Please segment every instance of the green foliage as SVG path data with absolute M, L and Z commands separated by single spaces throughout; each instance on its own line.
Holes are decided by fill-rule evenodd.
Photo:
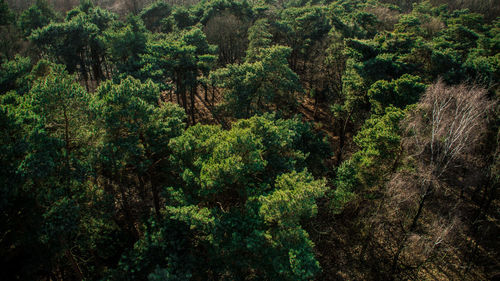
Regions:
M 154 32 L 164 31 L 163 28 L 163 20 L 171 15 L 172 10 L 171 6 L 165 2 L 161 1 L 157 1 L 152 4 L 141 11 L 140 17 L 143 21 L 145 26 L 149 31 Z
M 373 246 L 388 228 L 397 240 L 400 233 L 395 225 L 377 226 L 363 215 L 372 214 L 373 198 L 390 199 L 385 184 L 408 162 L 402 134 L 407 124 L 401 122 L 428 86 L 440 77 L 448 84 L 478 83 L 489 89 L 491 99 L 497 96 L 500 73 L 500 19 L 443 6 L 435 7 L 429 2 L 386 4 L 374 0 L 288 1 L 202 0 L 195 4 L 153 1 L 136 16 L 117 15 L 86 0 L 60 17 L 45 0 L 36 0 L 34 5 L 19 13 L 18 22 L 4 0 L 0 0 L 0 209 L 0 268 L 8 280 L 298 280 L 328 279 L 332 271 L 343 278 L 387 279 L 385 266 L 339 269 L 328 255 L 335 245 L 349 246 L 360 237 L 342 237 L 344 227 L 354 227 L 367 240 L 355 246 L 363 262 L 375 256 L 382 264 L 395 248 L 391 244 L 372 255 Z M 485 179 L 472 189 L 460 179 L 464 201 L 471 191 L 481 195 L 478 212 L 487 216 L 495 199 L 494 190 Z M 432 247 L 432 254 L 446 247 L 446 236 Z M 340 214 L 352 203 L 356 212 L 343 216 L 327 217 Z M 481 152 L 496 142 L 493 130 Z M 404 246 L 410 236 L 403 236 L 402 256 L 414 250 Z M 432 269 L 445 259 L 427 259 Z M 427 231 L 424 224 L 404 232 Z M 471 241 L 482 241 L 474 229 Z M 136 9 L 140 1 L 125 1 Z M 393 208 L 381 204 L 376 211 Z M 405 270 L 417 271 L 419 267 L 408 266 Z M 336 157 L 331 157 L 331 148 L 337 149 Z M 426 279 L 426 275 L 404 277 Z M 417 215 L 427 216 L 430 208 Z
M 58 18 L 56 13 L 46 0 L 37 0 L 34 5 L 27 9 L 23 11 L 19 18 L 19 24 L 20 28 L 24 34 L 27 38 L 33 31 L 37 29 L 42 28 Z
M 15 18 L 13 13 L 10 10 L 8 4 L 4 1 L 6 0 L 0 0 L 0 26 L 7 25 L 12 22 Z
M 339 0 L 341 1 L 332 1 L 328 6 L 329 11 L 328 16 L 334 29 L 342 33 L 347 38 L 353 38 L 364 39 L 371 38 L 381 29 L 379 19 L 374 14 L 369 11 L 374 9 L 372 8 L 383 7 L 386 5 L 377 1 L 376 1 Z
M 248 62 L 254 62 L 258 60 L 261 56 L 262 50 L 271 46 L 271 41 L 272 36 L 269 32 L 269 24 L 267 19 L 259 19 L 249 28 L 248 33 L 248 38 L 249 44 L 246 52 L 246 56 L 245 60 Z
M 94 229 L 99 225 L 88 223 L 89 215 L 94 214 L 93 221 L 100 221 L 108 225 L 113 225 L 98 206 L 105 201 L 94 197 L 90 187 L 86 180 L 88 173 L 87 154 L 90 141 L 88 113 L 88 96 L 79 84 L 65 71 L 63 66 L 40 62 L 33 69 L 29 76 L 31 89 L 20 98 L 16 107 L 2 107 L 2 112 L 11 111 L 7 116 L 6 134 L 3 138 L 2 147 L 13 151 L 5 151 L 7 157 L 16 155 L 5 172 L 12 174 L 9 190 L 6 194 L 9 198 L 9 205 L 2 206 L 2 216 L 8 229 L 2 229 L 2 233 L 8 234 L 2 242 L 8 248 L 13 249 L 1 254 L 5 263 L 14 267 L 19 258 L 29 261 L 29 266 L 22 266 L 22 272 L 12 272 L 22 279 L 35 279 L 41 270 L 50 270 L 52 264 L 62 264 L 69 259 L 87 258 L 91 253 L 99 255 L 103 252 L 86 246 L 88 242 L 104 239 L 99 233 L 108 234 L 112 233 Z M 14 215 L 28 224 L 28 228 L 13 220 Z M 71 269 L 67 274 L 71 276 L 79 276 L 79 272 Z M 75 251 L 78 257 L 74 257 L 71 251 Z M 17 245 L 24 245 L 16 250 Z M 108 246 L 116 245 L 114 241 Z
M 271 115 L 238 121 L 231 130 L 225 131 L 216 126 L 202 125 L 191 126 L 181 135 L 170 141 L 171 157 L 175 173 L 179 178 L 174 183 L 181 188 L 166 188 L 165 193 L 167 205 L 163 207 L 160 218 L 148 221 L 143 237 L 121 258 L 118 268 L 110 272 L 110 280 L 134 280 L 138 279 L 161 280 L 183 280 L 187 278 L 216 279 L 239 279 L 245 276 L 250 279 L 308 280 L 318 272 L 319 265 L 314 256 L 313 245 L 307 233 L 301 226 L 302 219 L 312 218 L 316 213 L 316 199 L 322 196 L 326 188 L 324 180 L 317 180 L 300 164 L 311 155 L 317 146 L 309 142 L 307 129 L 293 130 L 305 125 L 298 120 L 280 120 Z
M 0 109 L 0 164 L 2 168 L 0 172 L 0 192 L 2 192 L 2 197 L 0 200 L 0 232 L 2 235 L 0 242 L 0 254 L 1 268 L 5 270 L 5 278 L 12 279 L 20 275 L 25 278 L 34 278 L 37 269 L 44 264 L 41 254 L 45 249 L 41 243 L 37 239 L 37 233 L 40 226 L 40 213 L 34 211 L 35 197 L 33 193 L 23 189 L 23 183 L 24 179 L 21 173 L 18 172 L 18 168 L 25 154 L 28 147 L 21 125 L 19 121 L 14 114 L 2 106 Z M 16 272 L 13 271 L 14 267 Z
M 204 35 L 200 29 L 195 28 L 189 31 L 184 32 L 176 38 L 168 38 L 161 40 L 149 42 L 147 48 L 147 52 L 143 57 L 143 67 L 142 72 L 152 78 L 156 82 L 163 86 L 170 79 L 176 82 L 178 87 L 177 91 L 183 91 L 190 84 L 195 82 L 199 71 L 205 72 L 210 69 L 211 63 L 215 61 L 215 57 L 211 54 L 215 52 L 215 47 L 208 44 Z
M 484 84 L 488 88 L 495 87 L 495 81 L 498 81 L 500 74 L 500 56 L 497 51 L 500 46 L 500 20 L 493 22 L 490 29 L 484 34 L 486 35 L 480 37 L 476 48 L 470 50 L 465 65 L 469 75 L 474 76 L 478 83 Z
M 175 85 L 175 92 L 178 101 L 190 115 L 193 124 L 196 122 L 194 105 L 195 101 L 195 96 L 198 86 L 203 82 L 203 76 L 208 76 L 208 72 L 214 65 L 216 58 L 214 54 L 216 50 L 215 46 L 209 45 L 203 32 L 198 28 L 194 28 L 182 32 L 175 37 L 169 37 L 165 39 L 151 42 L 147 46 L 147 51 L 143 58 L 143 67 L 141 71 L 144 76 L 151 78 L 160 85 L 162 90 L 169 89 L 168 82 L 172 81 Z
M 300 226 L 301 218 L 305 219 L 314 216 L 316 211 L 315 199 L 322 196 L 325 190 L 325 182 L 313 178 L 311 174 L 304 170 L 305 158 L 314 158 L 312 150 L 318 147 L 307 141 L 307 131 L 301 134 L 301 130 L 292 130 L 303 125 L 299 120 L 277 120 L 271 115 L 238 121 L 230 131 L 223 131 L 220 127 L 195 125 L 187 129 L 184 134 L 172 140 L 170 146 L 173 152 L 171 160 L 177 167 L 185 196 L 185 206 L 173 207 L 166 207 L 168 218 L 185 223 L 200 242 L 197 246 L 204 247 L 209 256 L 205 257 L 208 263 L 200 266 L 208 266 L 214 270 L 212 278 L 220 277 L 223 272 L 237 279 L 245 273 L 250 274 L 250 278 L 264 277 L 291 280 L 305 280 L 311 277 L 318 271 L 319 267 L 312 251 L 312 244 L 307 234 Z M 207 276 L 208 272 L 200 268 L 193 276 Z M 243 253 L 248 258 L 237 262 L 237 257 Z M 251 271 L 260 272 L 255 276 Z M 310 146 L 301 146 L 307 142 Z
M 322 135 L 315 132 L 310 124 L 302 122 L 299 118 L 287 119 L 277 119 L 274 114 L 265 114 L 261 117 L 256 117 L 246 120 L 241 120 L 232 126 L 244 128 L 249 128 L 264 139 L 264 144 L 267 149 L 265 160 L 268 162 L 268 168 L 270 173 L 269 177 L 275 176 L 278 171 L 285 169 L 292 169 L 292 167 L 300 167 L 299 170 L 307 167 L 314 175 L 323 175 L 325 172 L 325 157 L 331 154 L 330 149 L 326 140 Z
M 198 19 L 202 24 L 206 24 L 210 18 L 224 11 L 228 11 L 237 16 L 237 17 L 246 21 L 253 18 L 253 11 L 248 1 L 230 0 L 205 0 L 199 2 L 194 8 L 193 13 Z
M 198 184 L 209 190 L 197 191 L 193 186 L 189 192 L 195 191 L 199 195 L 218 192 L 214 186 L 224 184 L 237 183 L 236 179 L 230 177 L 242 177 L 246 181 L 240 173 L 263 173 L 262 178 L 273 178 L 282 170 L 310 167 L 317 174 L 321 174 L 323 166 L 322 159 L 324 155 L 329 153 L 325 142 L 314 134 L 310 126 L 301 122 L 297 119 L 285 120 L 276 119 L 272 114 L 240 121 L 232 126 L 239 134 L 229 135 L 217 127 L 197 125 L 189 128 L 182 136 L 172 141 L 170 145 L 177 153 L 174 162 L 182 166 L 182 177 L 187 185 Z M 205 152 L 209 149 L 213 150 L 217 149 L 217 159 L 213 158 L 211 162 L 215 167 L 205 167 L 203 163 L 210 162 Z M 231 140 L 234 144 L 217 148 L 221 135 Z M 231 155 L 233 149 L 248 149 L 245 153 L 246 158 L 241 158 L 237 155 Z M 253 187 L 243 185 L 243 197 L 248 192 L 253 192 Z M 225 182 L 214 182 L 218 177 Z M 220 172 L 225 172 L 225 179 L 221 176 Z M 185 164 L 194 162 L 193 166 Z M 248 143 L 247 147 L 240 143 Z M 305 154 L 301 151 L 309 152 Z M 265 158 L 260 159 L 260 155 Z
M 19 94 L 23 94 L 27 91 L 26 87 L 27 85 L 26 76 L 30 72 L 31 68 L 31 62 L 30 58 L 26 57 L 16 56 L 13 60 L 7 61 L 2 64 L 0 70 L 0 87 L 1 91 L 0 94 L 4 94 L 11 90 L 17 90 Z
M 103 34 L 106 29 L 111 26 L 112 22 L 116 19 L 116 15 L 109 12 L 98 7 L 95 7 L 90 4 L 82 4 L 81 6 L 68 12 L 65 22 L 59 23 L 51 23 L 44 27 L 33 32 L 29 38 L 33 43 L 49 53 L 59 62 L 65 64 L 69 72 L 73 73 L 79 69 L 82 78 L 86 81 L 90 80 L 90 74 L 95 80 L 100 80 L 104 78 L 103 68 L 103 58 L 105 55 L 105 45 L 103 41 Z
M 16 24 L 16 16 L 9 8 L 5 0 L 0 0 L 0 63 L 3 63 L 7 60 L 11 60 L 21 51 L 22 43 L 22 36 L 21 32 L 17 29 Z
M 290 55 L 291 49 L 283 46 L 272 46 L 272 47 L 261 49 L 259 56 L 254 63 L 248 62 L 237 65 L 238 64 L 229 65 L 225 68 L 212 72 L 210 76 L 215 85 L 225 89 L 223 110 L 233 117 L 240 118 L 247 118 L 253 115 L 274 110 L 279 111 L 286 115 L 290 114 L 296 106 L 295 94 L 303 91 L 297 76 L 288 66 L 287 57 Z
M 350 159 L 342 163 L 337 169 L 337 176 L 335 182 L 336 188 L 332 195 L 331 209 L 335 213 L 340 213 L 345 205 L 349 202 L 354 199 L 357 194 L 376 193 L 378 185 L 383 184 L 389 174 L 397 168 L 398 161 L 401 151 L 401 133 L 400 123 L 403 119 L 405 115 L 405 111 L 392 107 L 386 107 L 384 115 L 372 115 L 365 123 L 354 139 L 355 144 L 360 148 Z
M 190 248 L 188 232 L 190 230 L 184 225 L 166 218 L 158 222 L 153 220 L 147 223 L 147 227 L 142 238 L 134 244 L 133 248 L 128 251 L 121 257 L 117 268 L 109 272 L 108 279 L 114 280 L 186 280 L 192 278 L 192 271 L 196 270 L 198 257 L 195 249 Z
M 19 188 L 20 178 L 16 173 L 16 166 L 19 162 L 20 156 L 24 153 L 23 140 L 20 135 L 21 131 L 19 124 L 16 121 L 15 117 L 11 114 L 2 106 L 0 113 L 2 129 L 1 138 L 1 147 L 2 155 L 1 159 L 2 167 L 4 167 L 1 172 L 2 190 L 4 196 L 0 202 L 2 213 L 2 220 L 5 220 L 4 214 L 6 206 L 13 204 L 13 198 L 19 190 L 15 190 Z
M 92 111 L 96 119 L 96 125 L 102 138 L 100 148 L 100 161 L 105 169 L 115 173 L 120 171 L 128 165 L 132 165 L 139 174 L 144 174 L 155 161 L 149 156 L 164 150 L 170 138 L 180 134 L 184 125 L 183 120 L 185 116 L 183 111 L 173 104 L 164 104 L 158 105 L 159 95 L 159 87 L 151 81 L 144 83 L 128 76 L 118 84 L 108 81 L 102 84 L 98 89 L 92 101 Z
M 28 95 L 30 110 L 41 117 L 43 122 L 47 125 L 54 128 L 53 133 L 62 139 L 64 134 L 68 134 L 67 139 L 82 139 L 75 134 L 82 133 L 75 124 L 86 124 L 84 117 L 86 104 L 89 100 L 86 92 L 75 80 L 73 76 L 68 75 L 60 65 L 55 65 L 47 76 L 35 81 Z M 73 133 L 70 129 L 76 129 Z
M 292 48 L 291 57 L 291 69 L 298 70 L 298 60 L 301 59 L 306 60 L 311 52 L 311 48 L 315 42 L 321 41 L 323 36 L 325 36 L 331 28 L 326 17 L 326 8 L 314 7 L 305 6 L 307 7 L 296 8 L 294 7 L 283 10 L 280 16 L 281 20 L 277 23 L 280 28 L 284 38 L 284 43 Z
M 140 19 L 134 16 L 130 16 L 127 20 L 127 25 L 113 28 L 107 30 L 104 35 L 105 37 L 105 41 L 110 59 L 115 65 L 119 73 L 126 76 L 126 75 L 139 76 L 139 71 L 142 66 L 141 63 L 141 56 L 146 52 L 147 36 L 146 30 Z
M 354 138 L 355 143 L 359 146 L 360 150 L 354 157 L 362 167 L 361 172 L 366 174 L 361 177 L 361 183 L 369 183 L 373 176 L 377 177 L 385 175 L 381 171 L 381 167 L 390 168 L 396 159 L 397 154 L 400 149 L 401 131 L 399 124 L 405 116 L 404 111 L 391 107 L 385 109 L 385 114 L 381 116 L 373 116 L 367 120 L 360 131 Z
M 172 16 L 174 20 L 175 24 L 175 26 L 179 29 L 185 29 L 194 25 L 195 23 L 195 18 L 191 15 L 190 11 L 183 6 L 177 6 L 173 9 Z
M 407 74 L 405 74 L 399 78 L 390 82 L 383 80 L 379 80 L 372 85 L 368 91 L 368 96 L 374 112 L 379 113 L 383 113 L 385 108 L 388 106 L 394 106 L 399 108 L 403 108 L 407 105 L 414 104 L 419 100 L 420 96 L 425 90 L 425 84 L 420 83 L 420 79 L 418 76 L 414 76 Z
M 266 164 L 265 160 L 261 157 L 263 147 L 259 140 L 252 134 L 249 129 L 237 129 L 229 131 L 220 131 L 215 134 L 211 134 L 207 140 L 202 137 L 209 136 L 205 133 L 201 133 L 196 141 L 202 141 L 200 149 L 211 151 L 206 156 L 194 153 L 196 158 L 191 161 L 195 165 L 187 168 L 182 173 L 183 180 L 188 184 L 195 184 L 197 188 L 193 186 L 189 193 L 196 192 L 194 195 L 213 200 L 227 198 L 226 200 L 232 197 L 237 196 L 244 200 L 253 189 L 262 187 L 256 186 L 251 182 L 252 176 L 263 170 Z M 189 146 L 193 149 L 199 145 L 191 145 L 183 144 L 191 139 L 190 135 L 200 130 L 206 130 L 215 131 L 213 129 L 194 126 L 192 130 L 190 127 L 181 138 L 173 140 L 171 144 L 173 150 L 181 152 L 176 147 L 187 149 Z M 185 160 L 177 159 L 173 163 L 185 163 Z M 197 160 L 198 157 L 202 157 L 201 159 Z M 184 151 L 182 155 L 188 152 Z
M 66 177 L 69 182 L 71 176 L 79 177 L 83 167 L 78 163 L 82 158 L 86 145 L 90 138 L 88 125 L 89 127 L 90 123 L 87 117 L 89 97 L 86 92 L 79 84 L 75 82 L 75 77 L 67 73 L 62 65 L 49 65 L 45 75 L 35 79 L 29 92 L 21 100 L 21 105 L 18 109 L 20 114 L 27 129 L 37 138 L 43 136 L 49 138 L 53 142 L 58 142 L 60 143 L 48 151 L 53 151 L 59 149 L 63 150 L 59 156 L 64 164 L 57 168 L 62 168 L 65 172 L 59 176 Z M 36 71 L 39 66 L 33 69 Z M 33 168 L 38 169 L 38 167 L 33 166 Z M 48 145 L 49 143 L 40 145 Z M 63 154 L 65 159 L 62 158 Z
M 276 190 L 268 195 L 259 197 L 260 205 L 259 213 L 267 223 L 273 224 L 275 223 L 284 227 L 297 225 L 302 219 L 309 219 L 316 215 L 317 207 L 315 203 L 315 199 L 323 196 L 326 189 L 325 182 L 316 180 L 310 174 L 305 171 L 298 173 L 294 170 L 292 173 L 279 175 L 276 179 L 275 188 Z
M 53 67 L 59 67 L 62 71 L 63 67 L 46 60 L 40 60 L 33 66 L 29 57 L 22 57 L 18 55 L 12 60 L 7 61 L 1 66 L 0 77 L 0 84 L 5 90 L 2 103 L 5 105 L 10 105 L 15 106 L 22 102 L 22 96 L 28 93 L 35 81 L 40 78 L 46 76 L 51 72 Z
M 416 102 L 425 85 L 419 83 L 429 84 L 439 77 L 443 78 L 446 82 L 454 84 L 467 79 L 479 81 L 489 85 L 498 74 L 496 58 L 492 52 L 494 41 L 492 34 L 484 34 L 486 29 L 482 18 L 473 14 L 465 13 L 448 14 L 444 11 L 424 3 L 415 7 L 412 13 L 402 16 L 392 32 L 381 32 L 369 40 L 350 39 L 346 40 L 346 52 L 348 56 L 345 73 L 342 78 L 344 99 L 343 108 L 345 112 L 356 112 L 357 121 L 364 119 L 370 103 L 372 109 L 379 113 L 383 112 L 383 108 L 391 104 L 399 107 Z M 397 87 L 403 92 L 397 93 L 395 89 L 395 82 L 406 83 Z
M 333 213 L 337 214 L 341 213 L 345 205 L 350 202 L 355 198 L 355 193 L 359 187 L 359 182 L 357 177 L 355 163 L 351 160 L 345 160 L 337 169 L 337 173 L 335 181 L 335 189 L 330 196 L 333 200 L 331 202 L 331 208 Z
M 18 109 L 30 134 L 37 138 L 44 137 L 49 139 L 47 144 L 38 144 L 45 146 L 52 142 L 59 142 L 56 146 L 49 150 L 56 154 L 63 153 L 58 156 L 64 165 L 58 166 L 57 163 L 52 163 L 65 172 L 58 176 L 65 177 L 69 182 L 71 177 L 79 177 L 84 172 L 80 162 L 82 158 L 86 145 L 90 138 L 88 125 L 90 125 L 87 116 L 89 98 L 86 91 L 75 81 L 75 77 L 68 74 L 61 65 L 49 65 L 44 75 L 35 79 L 29 92 L 21 98 L 21 104 Z M 35 72 L 41 65 L 37 65 L 34 69 Z M 40 168 L 33 165 L 33 169 L 37 170 Z M 61 148 L 64 151 L 56 151 Z M 50 162 L 45 165 L 51 165 Z

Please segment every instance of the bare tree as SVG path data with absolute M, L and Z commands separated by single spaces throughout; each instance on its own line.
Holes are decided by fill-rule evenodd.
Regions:
M 219 63 L 224 65 L 241 61 L 242 56 L 243 58 L 248 44 L 247 35 L 247 31 L 249 24 L 244 22 L 228 11 L 224 11 L 219 15 L 215 16 L 209 20 L 204 28 L 204 31 L 210 44 L 214 44 L 218 46 L 218 53 Z
M 146 4 L 148 1 L 142 0 L 128 0 L 123 4 L 125 4 L 127 11 L 135 15 L 139 13 Z
M 420 263 L 425 262 L 448 238 L 459 223 L 461 200 L 444 200 L 445 204 L 439 204 L 437 197 L 442 195 L 445 188 L 449 186 L 448 179 L 454 176 L 454 170 L 467 166 L 475 157 L 474 152 L 481 142 L 485 135 L 487 123 L 487 115 L 494 103 L 488 99 L 486 90 L 474 86 L 462 85 L 448 87 L 441 80 L 429 87 L 419 103 L 408 115 L 405 122 L 407 130 L 403 143 L 407 156 L 407 163 L 410 168 L 396 174 L 389 184 L 388 194 L 391 202 L 387 207 L 393 213 L 388 216 L 400 220 L 392 226 L 400 228 L 395 251 L 392 258 L 391 276 L 397 273 L 401 255 L 406 248 L 417 245 L 421 252 Z M 425 227 L 420 224 L 424 215 L 424 209 L 432 199 L 436 201 L 432 206 L 433 210 L 425 218 Z M 409 259 L 416 259 L 415 249 L 408 249 L 413 255 L 408 255 Z M 427 246 L 421 245 L 422 241 L 427 241 Z M 417 266 L 418 262 L 414 260 L 413 265 Z
M 486 128 L 486 114 L 493 106 L 492 102 L 487 99 L 487 90 L 476 87 L 471 87 L 463 84 L 458 86 L 446 87 L 443 82 L 439 81 L 427 90 L 417 108 L 408 118 L 408 128 L 413 137 L 409 138 L 407 143 L 409 148 L 417 155 L 425 156 L 421 160 L 428 160 L 427 166 L 431 167 L 434 175 L 439 179 L 458 159 L 462 158 L 475 147 L 480 138 L 484 136 Z

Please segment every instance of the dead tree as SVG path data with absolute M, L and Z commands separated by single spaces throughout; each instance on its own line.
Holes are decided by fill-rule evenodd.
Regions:
M 391 270 L 391 277 L 397 273 L 401 255 L 411 239 L 418 237 L 415 232 L 422 218 L 427 204 L 432 199 L 435 192 L 444 186 L 445 180 L 451 170 L 458 168 L 472 158 L 471 154 L 481 141 L 485 134 L 487 122 L 487 112 L 492 108 L 493 104 L 487 97 L 487 90 L 462 84 L 462 85 L 448 87 L 441 80 L 429 87 L 419 103 L 408 115 L 404 124 L 407 129 L 403 144 L 407 153 L 407 161 L 413 169 L 397 174 L 390 185 L 389 191 L 395 204 L 408 207 L 404 213 L 408 214 L 401 223 L 402 233 L 399 237 L 396 248 L 392 258 Z M 447 223 L 443 221 L 440 226 L 431 231 L 436 239 L 429 239 L 437 246 L 431 247 L 432 251 L 439 245 L 457 224 L 457 217 L 452 215 L 453 210 L 458 208 L 458 202 L 447 202 L 453 207 L 448 210 Z M 402 217 L 401 214 L 392 214 L 397 217 Z

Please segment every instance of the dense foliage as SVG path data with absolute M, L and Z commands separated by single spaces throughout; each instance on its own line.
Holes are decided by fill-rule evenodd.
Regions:
M 184 1 L 78 1 L 40 0 L 24 2 L 0 0 L 0 267 L 4 280 L 484 280 L 498 278 L 499 256 L 499 122 L 497 105 L 500 71 L 500 23 L 494 1 L 404 1 L 371 0 L 279 1 L 218 0 Z

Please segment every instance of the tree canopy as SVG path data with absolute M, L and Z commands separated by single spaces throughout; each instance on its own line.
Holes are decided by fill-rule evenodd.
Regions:
M 0 267 L 4 280 L 453 280 L 498 280 L 499 254 L 499 131 L 500 23 L 496 1 L 294 0 L 154 0 L 0 0 Z

